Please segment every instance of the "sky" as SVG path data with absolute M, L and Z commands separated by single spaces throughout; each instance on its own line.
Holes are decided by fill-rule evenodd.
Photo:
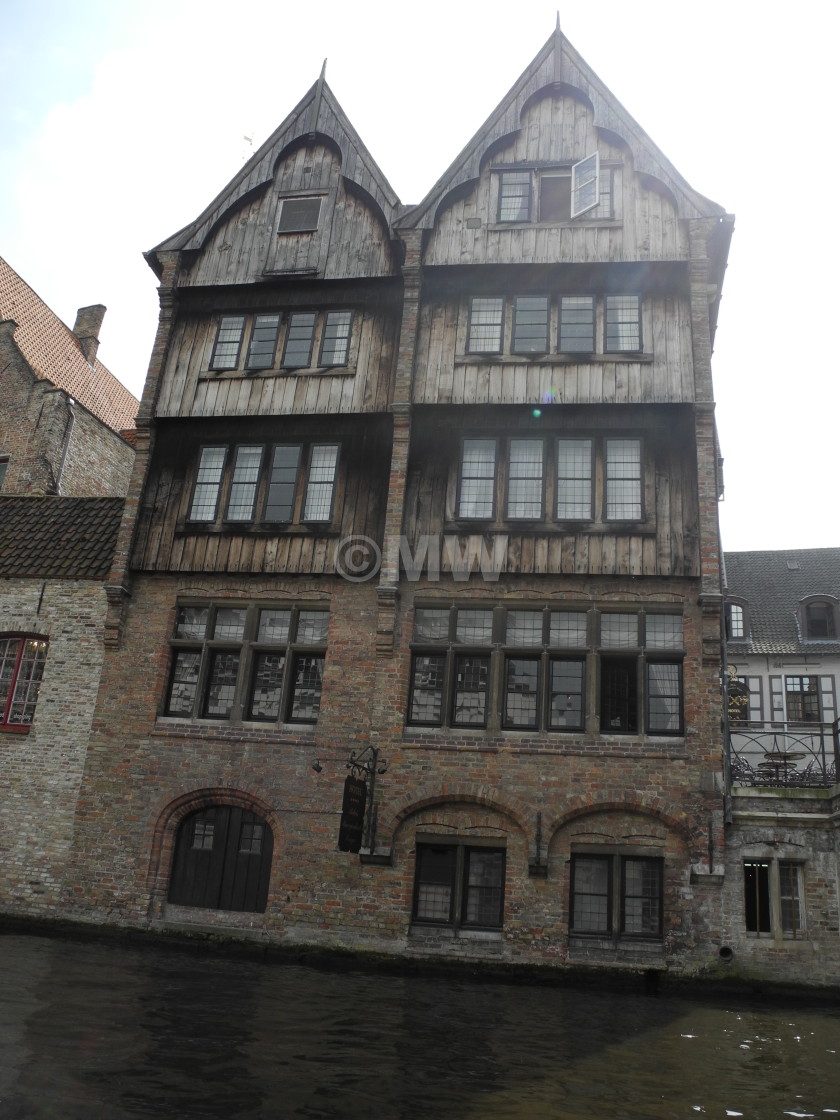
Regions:
M 70 327 L 79 306 L 106 304 L 99 357 L 137 395 L 141 393 L 157 321 L 156 279 L 141 255 L 194 219 L 302 98 L 327 60 L 327 82 L 403 203 L 418 203 L 474 134 L 553 32 L 557 6 L 532 0 L 432 0 L 412 6 L 368 0 L 297 5 L 285 0 L 74 0 L 0 0 L 0 107 L 0 253 Z M 601 0 L 596 4 L 569 4 L 559 12 L 564 34 L 693 187 L 737 215 L 712 363 L 727 496 L 720 508 L 725 550 L 840 547 L 837 498 L 838 362 L 828 330 L 838 313 L 839 222 L 824 209 L 834 178 L 827 142 L 836 143 L 838 6 L 810 0 L 792 6 L 746 0 L 709 0 L 700 6 L 679 0 Z

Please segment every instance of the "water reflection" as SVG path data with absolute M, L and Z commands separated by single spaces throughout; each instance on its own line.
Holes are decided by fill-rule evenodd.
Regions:
M 579 1120 L 656 1120 L 660 1118 L 826 1116 L 840 1111 L 840 1018 L 829 1009 L 726 1008 L 687 1000 L 462 981 L 338 973 L 161 948 L 79 943 L 7 935 L 1 938 L 4 992 L 0 1004 L 0 1119 L 46 1117 L 64 1120 L 133 1117 L 214 1118 L 306 1118 L 314 1120 Z

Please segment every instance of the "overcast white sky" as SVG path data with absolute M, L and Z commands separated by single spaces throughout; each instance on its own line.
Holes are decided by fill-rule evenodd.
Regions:
M 157 320 L 156 280 L 140 254 L 194 219 L 315 81 L 326 56 L 328 83 L 403 202 L 419 201 L 493 109 L 553 31 L 557 3 L 433 0 L 413 6 L 367 0 L 302 4 L 264 0 L 29 0 L 26 5 L 4 0 L 0 44 L 0 253 L 71 327 L 77 307 L 98 302 L 108 305 L 99 357 L 139 396 Z M 702 6 L 673 0 L 601 0 L 596 4 L 567 4 L 560 14 L 565 35 L 692 185 L 737 216 L 716 344 L 714 373 L 727 488 L 721 514 L 726 550 L 840 546 L 837 497 L 838 358 L 829 333 L 838 313 L 838 220 L 828 207 L 835 165 L 839 7 L 810 0 L 792 6 L 746 0 L 707 0 Z

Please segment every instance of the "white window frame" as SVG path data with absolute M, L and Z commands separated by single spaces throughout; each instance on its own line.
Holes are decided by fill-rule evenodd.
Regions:
M 571 193 L 570 214 L 571 220 L 598 207 L 600 203 L 600 157 L 597 151 L 572 166 L 571 171 Z

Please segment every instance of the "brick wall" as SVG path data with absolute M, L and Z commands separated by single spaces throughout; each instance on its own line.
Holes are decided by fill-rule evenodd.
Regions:
M 134 455 L 133 449 L 116 433 L 77 403 L 71 406 L 68 394 L 56 388 L 47 380 L 37 380 L 14 342 L 14 323 L 0 322 L 0 456 L 7 456 L 9 461 L 2 487 L 3 494 L 38 495 L 60 492 L 67 496 L 123 496 L 126 492 Z
M 81 780 L 102 662 L 101 629 L 105 611 L 105 595 L 101 585 L 87 581 L 6 580 L 0 582 L 0 634 L 28 633 L 46 637 L 49 642 L 43 680 L 32 725 L 23 733 L 0 729 L 0 908 L 8 912 L 54 916 L 61 911 L 65 872 L 71 845 L 76 798 Z
M 677 740 L 404 729 L 414 595 L 430 588 L 403 586 L 398 608 L 393 656 L 376 655 L 377 601 L 374 583 L 354 585 L 335 580 L 137 576 L 127 610 L 122 647 L 107 653 L 102 690 L 81 792 L 68 898 L 77 917 L 131 924 L 168 921 L 256 930 L 266 937 L 423 955 L 451 955 L 525 961 L 565 961 L 568 953 L 568 851 L 582 829 L 614 845 L 634 837 L 655 837 L 667 860 L 668 933 L 663 951 L 676 968 L 697 968 L 708 959 L 720 923 L 714 900 L 721 868 L 709 865 L 709 852 L 722 853 L 721 749 L 714 672 L 701 659 L 701 620 L 694 582 L 647 584 L 637 598 L 678 603 L 685 612 L 687 732 Z M 329 604 L 330 626 L 321 715 L 316 726 L 233 726 L 223 722 L 178 720 L 161 717 L 177 596 Z M 274 833 L 274 857 L 266 914 L 238 914 L 167 906 L 166 897 L 177 825 L 189 812 L 213 802 L 237 803 L 264 816 Z M 508 851 L 504 937 L 477 939 L 444 937 L 410 928 L 416 834 L 432 830 L 445 835 L 498 837 Z M 347 756 L 371 743 L 379 748 L 389 770 L 378 778 L 377 866 L 336 849 Z M 621 591 L 609 581 L 535 579 L 494 584 L 490 595 L 520 605 L 549 595 L 598 599 Z M 703 918 L 693 913 L 696 894 L 705 890 L 710 900 Z M 475 591 L 461 585 L 448 590 L 465 601 Z M 622 962 L 613 950 L 602 963 Z

